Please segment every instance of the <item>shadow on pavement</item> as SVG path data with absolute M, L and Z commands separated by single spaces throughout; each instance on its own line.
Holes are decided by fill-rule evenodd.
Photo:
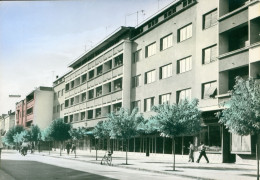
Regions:
M 106 179 L 110 180 L 113 178 L 103 177 L 105 176 L 90 173 L 66 168 L 56 166 L 42 163 L 34 161 L 23 161 L 5 160 L 1 160 L 1 169 L 14 178 L 14 179 L 19 180 L 44 180 L 48 179 L 49 180 L 59 179 L 66 180 L 85 180 L 102 179 L 106 180 Z

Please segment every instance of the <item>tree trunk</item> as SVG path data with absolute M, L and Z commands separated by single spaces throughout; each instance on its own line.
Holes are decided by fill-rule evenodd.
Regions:
M 260 138 L 259 140 L 259 135 L 257 135 L 256 149 L 256 153 L 257 167 L 257 180 L 259 180 L 259 142 Z
M 175 140 L 173 136 L 172 141 L 172 147 L 173 161 L 173 171 L 175 171 Z
M 128 149 L 127 140 L 126 141 L 126 166 L 128 163 L 127 153 Z M 123 142 L 123 141 L 122 140 L 122 142 Z
M 96 156 L 96 161 L 97 159 L 97 147 L 96 138 L 95 140 L 95 144 Z
M 49 142 L 49 156 L 50 154 L 50 140 Z
M 62 149 L 62 144 L 63 142 L 61 140 L 60 147 L 60 157 L 61 155 L 62 151 L 61 153 Z

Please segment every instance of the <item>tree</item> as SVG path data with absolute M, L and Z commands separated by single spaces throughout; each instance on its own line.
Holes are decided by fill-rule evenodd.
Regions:
M 230 91 L 231 97 L 229 101 L 223 104 L 230 107 L 223 110 L 220 116 L 220 120 L 219 122 L 224 124 L 229 130 L 231 132 L 242 136 L 247 135 L 257 135 L 257 141 L 256 145 L 257 151 L 256 152 L 257 158 L 257 179 L 259 179 L 259 143 L 260 137 L 259 139 L 260 129 L 260 85 L 259 81 L 252 78 L 245 80 L 240 77 L 236 77 L 236 83 L 232 91 Z
M 50 129 L 50 136 L 53 140 L 58 141 L 62 142 L 61 143 L 60 148 L 60 157 L 61 155 L 61 151 L 63 142 L 66 140 L 70 139 L 71 137 L 69 133 L 69 131 L 70 131 L 72 127 L 71 124 L 68 124 L 64 122 L 62 118 L 60 118 L 55 120 L 54 120 L 49 127 Z
M 20 134 L 23 130 L 24 132 L 24 127 L 20 125 L 18 125 L 13 127 L 6 133 L 6 134 L 4 138 L 4 143 L 8 145 L 15 145 L 14 138 L 13 138 L 16 134 Z
M 158 121 L 157 126 L 158 126 L 158 130 L 161 134 L 163 136 L 172 138 L 172 143 L 173 165 L 173 170 L 175 170 L 175 139 L 173 139 L 177 136 L 189 135 L 193 135 L 199 132 L 200 128 L 200 112 L 197 107 L 198 103 L 198 99 L 195 99 L 190 102 L 186 99 L 177 104 L 170 105 L 168 104 L 163 104 L 158 106 L 154 106 L 152 109 L 157 113 L 156 115 L 151 117 L 150 120 L 153 121 Z M 156 122 L 153 122 L 152 125 Z
M 115 138 L 119 138 L 126 142 L 126 164 L 128 164 L 127 161 L 128 144 L 127 141 L 131 138 L 136 136 L 137 132 L 138 126 L 143 120 L 142 116 L 141 115 L 137 113 L 137 109 L 136 108 L 130 113 L 127 109 L 121 108 L 119 112 L 118 113 L 112 112 L 108 115 L 108 118 L 111 124 L 111 127 L 110 136 Z
M 42 141 L 49 142 L 49 155 L 50 153 L 50 144 L 53 139 L 50 135 L 51 131 L 50 127 L 48 127 L 42 131 L 41 132 L 41 139 Z
M 72 139 L 72 140 L 77 141 L 83 138 L 84 138 L 86 130 L 86 129 L 82 127 L 78 127 L 76 130 L 75 128 L 70 130 L 69 133 Z M 74 151 L 75 155 L 75 159 L 76 157 L 76 150 Z
M 13 137 L 14 142 L 16 145 L 16 149 L 19 149 L 20 147 L 20 145 L 23 141 L 24 143 L 24 140 L 28 139 L 29 135 L 27 130 L 25 130 L 19 133 L 16 133 Z
M 28 130 L 29 137 L 29 141 L 35 144 L 37 144 L 41 139 L 41 132 L 40 128 L 36 125 L 32 125 L 30 128 L 29 132 Z M 40 149 L 38 149 L 39 151 L 40 153 Z
M 95 142 L 96 156 L 96 161 L 97 159 L 97 148 L 96 139 L 109 138 L 110 136 L 111 124 L 109 120 L 105 120 L 107 121 L 99 121 L 93 130 L 94 131 L 92 131 L 95 138 Z

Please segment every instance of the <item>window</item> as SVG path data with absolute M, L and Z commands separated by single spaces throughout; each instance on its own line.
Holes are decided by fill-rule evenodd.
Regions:
M 60 105 L 59 106 L 58 104 L 56 109 L 58 114 L 60 111 Z
M 80 84 L 80 77 L 79 77 L 75 79 L 75 86 L 81 85 Z
M 64 93 L 64 89 L 62 89 L 61 94 L 62 97 Z
M 207 29 L 207 28 L 211 27 L 217 23 L 217 9 L 214 10 L 204 15 L 203 16 L 203 29 Z
M 100 118 L 101 116 L 101 108 L 97 108 L 95 111 L 95 116 L 96 118 Z
M 75 98 L 75 104 L 78 104 L 80 99 L 78 94 L 77 96 L 75 96 L 74 100 Z
M 192 37 L 192 24 L 190 24 L 178 30 L 178 42 L 181 42 L 191 37 Z
M 160 43 L 160 50 L 163 50 L 168 48 L 172 46 L 173 44 L 173 35 L 171 34 L 163 38 L 161 38 Z
M 177 74 L 182 73 L 188 71 L 192 69 L 192 58 L 191 56 L 186 58 L 185 58 L 177 61 Z
M 74 88 L 74 81 L 71 81 L 71 88 Z
M 93 110 L 89 110 L 88 113 L 88 117 L 86 118 L 90 119 L 93 119 Z
M 69 100 L 65 100 L 65 107 L 68 107 L 69 105 Z
M 102 86 L 100 86 L 96 88 L 96 97 L 98 97 L 102 95 Z
M 177 93 L 177 101 L 179 104 L 182 100 L 187 99 L 187 100 L 191 100 L 191 89 L 187 89 L 179 91 Z
M 155 70 L 151 70 L 153 71 L 146 72 L 145 75 L 145 84 L 149 84 L 150 83 L 155 82 Z
M 87 74 L 83 74 L 85 75 L 82 75 L 81 80 L 82 78 L 82 83 L 86 82 L 87 78 Z
M 26 114 L 28 115 L 33 113 L 33 107 L 32 107 L 28 109 L 27 110 Z M 55 108 L 54 111 L 55 113 Z
M 74 98 L 72 98 L 70 100 L 72 106 L 74 103 Z
M 74 121 L 78 121 L 79 119 L 79 113 L 75 113 L 77 114 L 74 114 Z
M 150 28 L 157 24 L 158 22 L 158 18 L 155 19 L 148 23 L 148 28 Z
M 123 54 L 118 55 L 120 56 L 115 57 L 115 61 L 114 59 L 115 65 L 114 66 L 116 67 L 122 65 L 123 63 Z
M 122 78 L 115 80 L 114 83 L 114 89 L 115 91 L 123 89 L 122 88 Z
M 136 75 L 138 76 L 132 77 L 132 86 L 133 88 L 136 87 L 140 86 L 141 79 L 141 75 Z
M 203 50 L 203 58 L 202 62 L 203 64 L 207 64 L 216 60 L 217 58 L 217 45 L 213 45 L 213 46 L 208 47 L 204 49 Z
M 215 81 L 211 82 L 210 82 L 202 84 L 202 99 L 205 99 L 214 98 L 217 93 L 217 82 Z
M 159 98 L 159 103 L 162 104 L 170 104 L 170 99 L 171 93 L 167 93 L 169 94 L 160 95 Z
M 98 67 L 97 68 L 97 76 L 101 75 L 102 74 L 103 66 L 102 65 Z
M 174 13 L 176 12 L 176 7 L 174 7 L 168 11 L 164 14 L 164 19 L 165 19 L 170 16 Z
M 89 79 L 95 78 L 94 77 L 94 69 L 90 71 L 89 72 Z
M 115 113 L 119 112 L 122 106 L 122 103 L 118 103 L 113 105 L 113 110 Z
M 84 120 L 85 118 L 85 112 L 81 112 L 81 120 Z
M 82 93 L 81 96 L 81 100 L 82 102 L 86 100 L 86 93 Z
M 60 97 L 60 93 L 62 92 L 58 91 L 58 99 Z
M 73 122 L 73 115 L 70 115 L 70 122 Z
M 94 98 L 94 89 L 93 89 L 89 91 L 88 94 L 88 99 L 90 99 Z
M 68 123 L 68 116 L 64 116 L 64 122 L 67 123 Z
M 141 52 L 143 51 L 139 50 L 133 53 L 134 60 L 133 58 L 133 63 L 135 63 L 141 60 Z
M 62 111 L 64 107 L 64 103 L 62 103 L 60 107 L 61 112 Z
M 154 104 L 154 97 L 150 97 L 152 98 L 148 98 L 144 100 L 144 112 L 151 111 Z
M 132 109 L 137 108 L 139 112 L 141 109 L 141 101 L 139 100 L 137 101 L 132 102 Z
M 160 67 L 160 79 L 162 79 L 172 76 L 172 64 L 167 64 L 169 65 L 166 65 L 162 67 Z
M 146 47 L 146 57 L 149 57 L 155 54 L 156 54 L 156 43 L 155 42 L 147 46 Z
M 69 83 L 67 83 L 65 87 L 65 90 L 68 91 L 69 89 Z

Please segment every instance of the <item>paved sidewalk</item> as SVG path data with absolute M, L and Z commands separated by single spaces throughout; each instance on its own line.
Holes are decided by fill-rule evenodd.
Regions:
M 148 157 L 145 156 L 145 153 L 128 153 L 128 165 L 125 164 L 126 162 L 125 152 L 119 152 L 115 151 L 113 155 L 112 165 L 119 167 L 139 170 L 173 175 L 178 176 L 194 179 L 205 179 L 242 180 L 247 180 L 256 179 L 256 165 L 252 164 L 217 163 L 207 163 L 203 158 L 200 163 L 187 163 L 188 155 L 176 155 L 175 160 L 176 162 L 175 167 L 175 171 L 173 171 L 173 156 L 171 155 L 152 154 Z M 98 151 L 98 160 L 96 160 L 96 152 L 94 151 L 91 152 L 87 151 L 77 151 L 76 159 L 74 154 L 67 155 L 65 151 L 62 151 L 62 156 L 60 156 L 59 151 L 51 151 L 49 156 L 49 151 L 45 151 L 40 153 L 36 152 L 34 153 L 35 155 L 48 156 L 59 158 L 64 158 L 73 160 L 86 162 L 99 164 L 102 158 L 106 151 Z

